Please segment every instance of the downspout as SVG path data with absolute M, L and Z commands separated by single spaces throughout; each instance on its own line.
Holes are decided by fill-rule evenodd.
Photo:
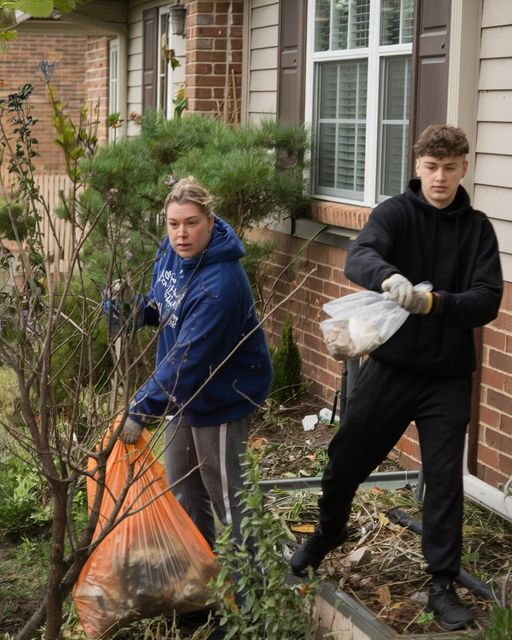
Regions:
M 471 473 L 467 465 L 467 456 L 468 446 L 466 446 L 465 462 L 463 475 L 464 487 L 464 494 L 474 502 L 480 505 L 512 522 L 512 495 L 506 495 L 509 488 L 510 481 L 506 483 L 503 491 L 496 488 L 481 480 Z
M 477 361 L 477 367 L 473 377 L 473 384 L 471 402 L 471 415 L 466 442 L 463 475 L 465 495 L 474 502 L 484 507 L 512 522 L 512 495 L 507 495 L 509 483 L 506 484 L 503 491 L 492 486 L 476 477 L 478 445 L 480 422 L 480 396 L 483 338 L 483 329 L 478 327 L 475 331 L 475 349 Z
M 474 344 L 476 359 L 476 368 L 472 380 L 472 388 L 470 414 L 470 421 L 468 427 L 468 436 L 466 465 L 470 473 L 477 474 L 477 463 L 478 445 L 480 426 L 480 411 L 481 389 L 482 365 L 483 339 L 483 330 L 481 326 L 474 330 Z

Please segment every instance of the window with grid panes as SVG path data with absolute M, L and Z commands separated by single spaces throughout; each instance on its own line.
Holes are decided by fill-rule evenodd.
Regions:
M 413 0 L 315 0 L 312 11 L 314 16 L 312 64 L 314 88 L 313 125 L 314 194 L 320 196 L 326 196 L 359 202 L 370 205 L 402 191 L 407 179 L 407 149 L 408 145 L 413 17 Z

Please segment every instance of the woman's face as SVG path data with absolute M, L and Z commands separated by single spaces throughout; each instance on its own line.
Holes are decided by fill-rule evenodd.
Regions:
M 171 245 L 177 254 L 183 258 L 189 258 L 197 256 L 202 253 L 210 242 L 214 220 L 213 214 L 206 214 L 194 203 L 186 203 L 180 204 L 176 202 L 172 202 L 167 205 L 166 216 L 167 232 Z

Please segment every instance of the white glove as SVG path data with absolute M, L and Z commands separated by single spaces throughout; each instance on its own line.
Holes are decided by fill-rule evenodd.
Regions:
M 143 425 L 139 424 L 128 415 L 124 424 L 123 429 L 120 436 L 121 440 L 127 444 L 135 444 L 138 440 L 142 433 L 143 429 Z
M 432 310 L 433 300 L 433 295 L 431 291 L 421 290 L 416 290 L 410 281 L 400 274 L 394 274 L 382 283 L 385 298 L 396 302 L 403 308 L 411 314 L 427 314 Z
M 397 303 L 402 307 L 407 310 L 412 303 L 415 292 L 411 282 L 401 274 L 395 273 L 382 282 L 382 289 L 385 293 L 385 298 L 393 301 Z
M 420 291 L 414 290 L 412 299 L 407 306 L 403 305 L 403 308 L 407 310 L 410 314 L 428 314 L 432 310 L 433 300 L 433 295 L 431 291 L 427 291 L 421 290 Z

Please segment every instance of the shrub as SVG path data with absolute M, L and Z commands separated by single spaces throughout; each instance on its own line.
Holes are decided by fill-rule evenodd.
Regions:
M 282 522 L 269 511 L 265 510 L 263 493 L 259 485 L 260 477 L 257 455 L 249 450 L 246 455 L 245 485 L 240 497 L 247 513 L 241 524 L 244 546 L 232 546 L 230 526 L 226 528 L 217 545 L 218 558 L 222 568 L 213 584 L 220 602 L 220 623 L 226 630 L 225 640 L 242 638 L 246 640 L 308 640 L 313 638 L 314 624 L 311 614 L 315 593 L 315 585 L 309 581 L 294 585 L 287 583 L 288 564 L 284 559 L 285 550 L 290 540 L 289 535 Z M 239 606 L 233 606 L 233 602 L 237 602 Z
M 283 404 L 293 399 L 303 391 L 303 384 L 301 372 L 301 356 L 293 337 L 293 323 L 292 318 L 289 314 L 286 319 L 282 333 L 281 343 L 278 347 L 271 350 L 274 373 L 271 389 L 271 397 L 278 403 Z
M 153 257 L 162 233 L 162 205 L 169 188 L 169 176 L 177 179 L 192 174 L 213 192 L 215 212 L 230 222 L 243 239 L 255 224 L 271 216 L 287 215 L 295 216 L 307 209 L 307 200 L 304 195 L 304 155 L 308 142 L 308 134 L 304 127 L 267 122 L 257 125 L 249 124 L 233 128 L 211 117 L 200 114 L 190 114 L 178 119 L 166 120 L 161 113 L 152 112 L 142 117 L 140 137 L 123 139 L 99 149 L 93 158 L 82 163 L 82 174 L 87 177 L 87 188 L 81 196 L 81 221 L 92 221 L 106 202 L 107 204 L 83 250 L 85 280 L 99 285 L 113 256 L 110 247 L 123 247 L 114 257 L 116 275 L 130 273 L 136 287 L 148 281 Z M 121 236 L 113 237 L 114 230 L 121 229 Z M 259 275 L 254 269 L 252 275 Z
M 0 459 L 0 532 L 9 537 L 19 539 L 24 535 L 33 533 L 39 529 L 48 525 L 51 520 L 51 508 L 48 501 L 48 497 L 42 488 L 43 484 L 40 475 L 24 461 L 14 455 Z

